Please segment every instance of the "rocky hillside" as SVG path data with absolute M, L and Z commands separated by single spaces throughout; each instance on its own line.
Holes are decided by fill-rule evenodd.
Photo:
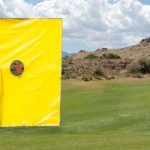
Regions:
M 128 74 L 126 70 L 127 66 L 134 60 L 130 59 L 119 59 L 115 60 L 111 59 L 102 60 L 98 59 L 85 59 L 75 60 L 68 57 L 63 60 L 62 77 L 64 79 L 78 79 L 87 80 L 104 79 L 111 79 L 118 78 L 126 76 L 128 76 Z
M 84 59 L 87 55 L 92 54 L 97 55 L 99 57 L 106 53 L 106 54 L 111 53 L 117 54 L 117 55 L 121 56 L 122 59 L 127 59 L 125 58 L 131 59 L 135 59 L 144 58 L 142 57 L 146 58 L 150 58 L 150 36 L 149 38 L 143 39 L 136 45 L 132 46 L 119 49 L 108 49 L 106 48 L 98 49 L 95 51 L 90 52 L 88 51 L 82 50 L 78 52 L 79 53 L 73 55 L 73 59 Z
M 81 79 L 86 81 L 98 79 L 112 79 L 117 78 L 132 77 L 136 77 L 140 78 L 144 75 L 148 73 L 149 75 L 150 71 L 150 38 L 145 38 L 147 39 L 142 39 L 139 44 L 133 46 L 127 47 L 120 49 L 108 49 L 106 48 L 98 49 L 95 51 L 90 52 L 83 50 L 80 51 L 72 56 L 66 57 L 63 58 L 62 73 L 62 78 L 65 79 Z M 139 61 L 140 59 L 143 61 Z M 141 59 L 142 57 L 144 60 Z

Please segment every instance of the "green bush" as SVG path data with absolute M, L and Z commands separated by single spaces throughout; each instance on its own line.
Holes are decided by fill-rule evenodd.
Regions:
M 104 54 L 101 56 L 99 57 L 102 59 L 120 59 L 121 57 L 119 55 L 111 53 L 107 53 L 109 54 Z
M 120 57 L 120 56 L 112 53 L 108 53 L 107 56 L 108 59 L 119 59 Z
M 108 55 L 104 54 L 103 53 L 102 58 L 107 58 L 107 56 Z
M 93 54 L 90 54 L 86 56 L 85 59 L 95 59 L 99 57 Z

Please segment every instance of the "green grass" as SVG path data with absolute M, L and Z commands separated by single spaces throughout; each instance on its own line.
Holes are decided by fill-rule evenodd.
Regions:
M 87 82 L 79 81 L 62 81 L 61 123 L 61 127 L 34 127 L 26 128 L 28 127 L 10 128 L 0 128 L 0 150 L 149 150 L 150 148 L 150 80 L 146 79 L 142 80 L 129 80 L 96 81 Z

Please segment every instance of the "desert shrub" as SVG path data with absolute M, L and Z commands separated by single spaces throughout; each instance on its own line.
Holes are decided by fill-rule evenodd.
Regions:
M 142 73 L 135 73 L 131 75 L 133 76 L 131 77 L 136 78 L 142 78 L 143 77 Z
M 86 74 L 82 76 L 82 80 L 87 81 L 88 81 L 92 80 L 92 76 L 87 74 Z
M 150 73 L 150 60 L 148 59 L 141 59 L 136 62 L 134 62 L 129 65 L 128 64 L 128 69 L 130 73 L 134 74 L 135 73 L 144 73 L 142 74 Z
M 105 79 L 100 76 L 96 76 L 95 79 L 100 80 L 102 80 Z
M 104 71 L 102 67 L 100 66 L 96 66 L 98 67 L 95 67 L 93 73 L 94 71 L 94 75 L 95 74 L 98 76 L 104 76 Z
M 65 75 L 66 80 L 67 79 L 71 79 L 72 77 L 71 73 L 66 72 Z
M 115 79 L 115 77 L 111 75 L 107 75 L 105 78 L 108 80 Z
M 102 58 L 107 58 L 107 56 L 108 55 L 104 54 L 103 53 Z
M 145 74 L 146 73 L 150 73 L 150 60 L 148 59 L 141 59 L 137 62 L 142 66 L 140 71 L 142 71 L 140 72 Z
M 85 59 L 95 59 L 99 57 L 93 54 L 90 54 L 86 56 Z
M 128 71 L 132 74 L 136 73 L 140 73 L 141 71 L 142 66 L 137 62 L 133 62 L 127 66 Z
M 65 70 L 63 67 L 62 69 L 61 72 L 62 70 L 62 75 L 64 75 L 66 71 Z
M 119 59 L 121 57 L 119 55 L 111 53 L 108 53 L 107 56 L 108 59 Z
M 111 53 L 107 53 L 109 54 L 104 54 L 101 56 L 99 57 L 102 59 L 120 59 L 121 57 L 119 55 Z
M 63 59 L 62 62 L 62 67 L 67 67 L 69 65 L 68 61 L 67 61 Z

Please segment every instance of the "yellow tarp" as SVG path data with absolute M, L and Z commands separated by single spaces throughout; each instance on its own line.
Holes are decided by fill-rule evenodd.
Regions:
M 61 62 L 61 53 L 62 31 L 62 19 L 0 19 L 0 126 L 52 126 L 59 125 L 60 121 L 60 96 Z M 22 62 L 24 66 L 24 70 L 22 74 L 18 76 L 14 75 L 11 71 L 11 65 L 16 59 Z

